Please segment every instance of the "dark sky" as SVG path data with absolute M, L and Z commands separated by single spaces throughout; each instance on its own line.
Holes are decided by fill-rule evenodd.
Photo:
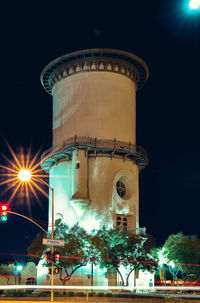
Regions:
M 7 139 L 16 152 L 20 145 L 26 148 L 31 144 L 33 154 L 41 147 L 43 151 L 51 146 L 52 109 L 52 98 L 43 89 L 40 82 L 40 72 L 52 60 L 69 52 L 89 48 L 114 48 L 129 51 L 142 58 L 149 66 L 150 74 L 148 82 L 137 94 L 137 144 L 143 146 L 149 153 L 149 165 L 140 175 L 140 227 L 147 227 L 147 232 L 153 235 L 159 245 L 172 233 L 196 234 L 200 237 L 199 224 L 200 202 L 200 129 L 199 124 L 200 104 L 200 14 L 189 14 L 184 8 L 186 0 L 149 1 L 145 0 L 133 1 L 74 1 L 74 5 L 68 1 L 10 1 L 1 5 L 1 74 L 1 101 L 0 134 Z M 38 229 L 22 219 L 10 215 L 8 223 L 0 225 L 1 242 L 0 253 L 23 253 Z M 43 208 L 32 198 L 32 217 L 47 222 L 47 200 L 41 195 L 40 198 Z M 15 203 L 15 210 L 29 215 L 28 206 Z M 10 157 L 9 152 L 2 138 L 0 138 L 0 151 Z M 1 199 L 7 200 L 7 196 L 2 195 Z

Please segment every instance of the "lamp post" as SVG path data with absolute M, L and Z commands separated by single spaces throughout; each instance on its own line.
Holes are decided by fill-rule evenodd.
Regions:
M 51 237 L 53 241 L 54 238 L 54 189 L 47 184 L 50 189 L 52 193 L 52 232 Z M 53 284 L 54 268 L 53 262 L 51 262 L 51 285 L 53 288 Z M 53 301 L 54 295 L 53 289 L 52 287 L 51 289 L 51 301 Z M 53 258 L 54 251 L 54 247 L 55 246 L 51 245 L 51 254 Z M 46 183 L 45 180 L 44 182 Z
M 52 196 L 52 229 L 51 238 L 53 241 L 54 237 L 54 190 L 47 182 L 42 179 L 38 177 L 37 180 L 42 183 L 46 185 L 51 190 Z M 18 177 L 19 179 L 24 182 L 28 182 L 30 181 L 32 176 L 30 170 L 26 169 L 23 169 L 19 171 Z M 51 292 L 51 301 L 55 300 L 54 299 L 53 285 L 54 283 L 54 268 L 53 261 L 51 261 L 51 287 L 52 285 Z M 54 247 L 55 246 L 51 245 L 51 253 L 53 259 L 54 250 Z M 35 178 L 37 177 L 32 177 Z
M 16 269 L 18 274 L 18 283 L 20 286 L 21 282 L 21 272 L 23 268 L 21 265 L 17 265 Z

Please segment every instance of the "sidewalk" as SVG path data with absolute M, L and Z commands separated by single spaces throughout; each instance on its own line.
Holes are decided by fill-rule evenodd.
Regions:
M 183 303 L 200 303 L 200 295 L 194 295 L 196 296 L 189 295 L 179 296 L 181 295 L 176 295 L 172 297 L 166 294 L 167 295 L 158 295 L 150 296 L 148 295 L 144 296 L 135 295 L 137 296 L 127 298 L 119 297 L 64 297 L 54 297 L 54 301 L 57 303 L 69 302 L 70 303 L 84 302 L 95 303 L 108 303 L 106 302 L 119 303 L 131 302 L 140 303 L 172 303 L 176 302 Z M 0 297 L 0 303 L 15 303 L 19 302 L 28 303 L 32 302 L 41 303 L 51 302 L 49 297 L 23 297 L 15 298 L 17 297 L 10 298 Z

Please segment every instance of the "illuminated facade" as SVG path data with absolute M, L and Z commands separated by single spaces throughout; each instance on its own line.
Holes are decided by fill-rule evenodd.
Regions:
M 87 230 L 100 227 L 102 225 L 111 226 L 116 225 L 135 233 L 141 232 L 139 225 L 139 172 L 147 165 L 147 154 L 141 147 L 136 145 L 136 91 L 143 86 L 148 77 L 148 69 L 146 65 L 141 59 L 130 53 L 122 51 L 109 49 L 90 49 L 67 54 L 53 61 L 42 71 L 41 80 L 46 91 L 53 96 L 53 139 L 52 148 L 44 153 L 42 166 L 44 170 L 48 171 L 50 185 L 54 190 L 54 219 L 62 217 L 64 222 L 71 226 L 77 222 Z M 49 227 L 51 224 L 51 203 L 49 203 Z

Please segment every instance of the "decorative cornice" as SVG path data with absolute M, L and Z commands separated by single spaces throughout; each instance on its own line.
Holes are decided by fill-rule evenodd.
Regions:
M 49 64 L 45 67 L 41 74 L 41 81 L 43 86 L 48 93 L 52 95 L 52 91 L 54 84 L 63 79 L 71 76 L 77 73 L 99 71 L 99 72 L 103 71 L 121 74 L 130 78 L 136 85 L 137 89 L 141 88 L 147 80 L 149 73 L 147 65 L 138 57 L 128 52 L 118 50 L 108 49 L 88 49 L 90 50 L 77 51 L 63 56 L 56 59 Z

